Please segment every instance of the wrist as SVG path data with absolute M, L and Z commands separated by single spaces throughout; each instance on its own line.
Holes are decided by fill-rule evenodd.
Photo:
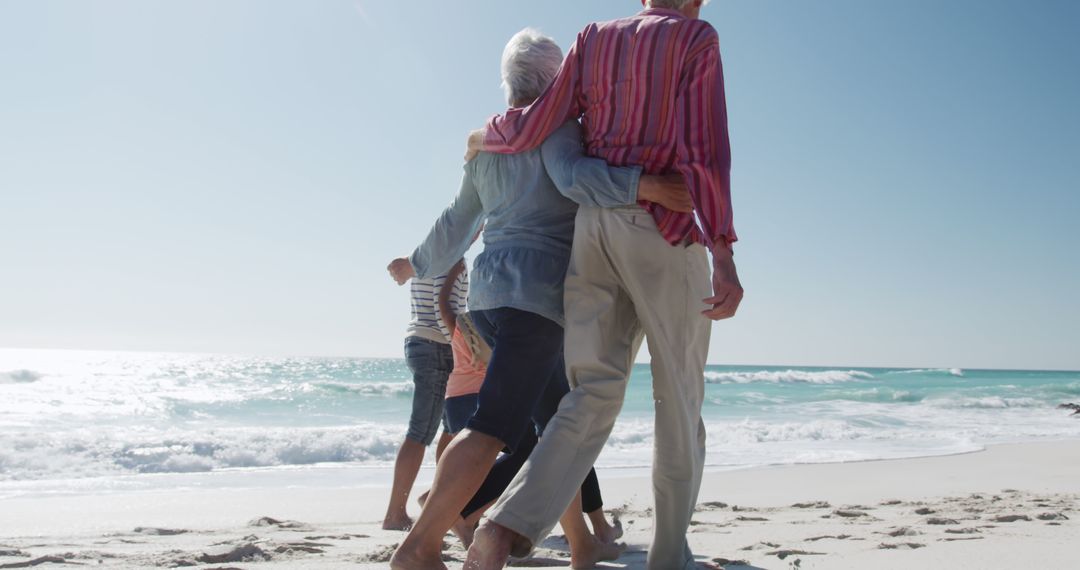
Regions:
M 636 200 L 651 201 L 655 201 L 654 191 L 654 187 L 652 183 L 653 177 L 648 175 L 642 174 L 640 177 L 637 185 Z
M 712 244 L 711 251 L 716 257 L 733 257 L 733 249 L 732 244 L 733 243 L 723 238 L 721 238 Z

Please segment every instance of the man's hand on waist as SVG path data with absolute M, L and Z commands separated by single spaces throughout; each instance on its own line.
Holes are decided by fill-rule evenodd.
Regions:
M 639 179 L 637 199 L 656 203 L 672 211 L 684 213 L 689 213 L 693 211 L 693 203 L 686 185 L 684 177 L 680 174 L 650 175 L 643 174 Z

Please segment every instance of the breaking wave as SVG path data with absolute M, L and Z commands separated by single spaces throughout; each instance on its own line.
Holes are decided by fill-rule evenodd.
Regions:
M 888 374 L 917 374 L 930 375 L 934 374 L 943 375 L 948 375 L 958 377 L 964 377 L 965 373 L 963 369 L 959 368 L 938 368 L 936 369 L 917 369 L 901 370 L 890 372 Z
M 412 395 L 414 389 L 413 382 L 372 382 L 356 383 L 334 382 L 314 382 L 301 385 L 300 391 L 325 391 L 335 393 L 342 393 L 373 397 Z
M 746 384 L 758 382 L 773 383 L 790 383 L 831 384 L 873 379 L 873 374 L 856 370 L 845 370 L 809 371 L 793 370 L 782 371 L 728 372 L 706 371 L 705 378 L 707 383 L 718 384 Z
M 0 481 L 63 478 L 76 478 L 126 474 L 210 472 L 222 469 L 351 462 L 386 464 L 392 461 L 403 434 L 403 428 L 374 425 L 346 428 L 261 429 L 245 428 L 200 432 L 133 433 L 102 433 L 95 438 L 86 434 L 70 434 L 60 437 L 24 432 L 0 440 Z

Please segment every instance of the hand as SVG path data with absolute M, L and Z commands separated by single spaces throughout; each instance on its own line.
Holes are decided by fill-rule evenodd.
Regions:
M 677 212 L 689 213 L 693 211 L 693 203 L 684 179 L 681 174 L 668 174 L 664 175 L 642 175 L 639 180 L 638 199 L 654 202 L 670 210 Z
M 713 248 L 713 269 L 712 280 L 714 296 L 703 300 L 707 304 L 712 305 L 712 308 L 701 312 L 706 317 L 713 320 L 720 320 L 733 317 L 743 297 L 743 289 L 739 281 L 732 253 L 725 244 L 720 243 Z
M 479 129 L 471 132 L 468 137 L 467 142 L 467 148 L 464 159 L 467 163 L 477 156 L 479 152 L 483 149 L 483 142 L 486 131 L 486 129 Z
M 415 270 L 408 258 L 397 258 L 390 263 L 387 268 L 391 276 L 398 285 L 402 285 L 415 276 Z
M 452 337 L 454 335 L 456 328 L 456 321 L 457 315 L 448 310 L 449 311 L 441 311 L 441 315 L 444 323 L 449 331 Z

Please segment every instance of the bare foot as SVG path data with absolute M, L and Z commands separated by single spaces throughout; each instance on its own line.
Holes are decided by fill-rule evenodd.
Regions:
M 414 550 L 407 550 L 403 547 L 399 547 L 394 553 L 389 564 L 391 570 L 448 570 L 444 563 L 442 562 L 440 553 L 436 553 L 434 557 L 422 555 Z
M 452 526 L 451 530 L 455 536 L 457 536 L 467 550 L 468 550 L 473 542 L 476 529 L 476 525 L 469 522 L 463 519 L 459 518 L 456 523 Z
M 406 515 L 401 515 L 395 516 L 387 515 L 382 524 L 382 530 L 396 530 L 405 531 L 410 530 L 413 524 L 413 520 Z
M 600 526 L 594 530 L 595 536 L 604 543 L 613 543 L 623 536 L 623 528 L 621 522 L 618 518 L 614 518 L 614 525 L 606 525 Z
M 595 537 L 591 537 L 589 541 L 576 551 L 572 550 L 571 555 L 571 567 L 576 570 L 581 570 L 594 568 L 598 562 L 605 561 L 613 561 L 618 559 L 626 548 L 623 544 L 606 543 Z
M 504 568 L 515 540 L 518 535 L 505 527 L 489 521 L 479 527 L 474 534 L 475 539 L 469 549 L 463 570 L 498 570 Z

